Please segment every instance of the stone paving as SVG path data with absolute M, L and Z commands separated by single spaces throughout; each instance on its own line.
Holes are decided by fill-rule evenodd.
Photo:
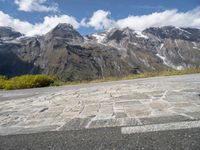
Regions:
M 11 91 L 0 91 L 0 135 L 30 133 L 59 130 L 76 130 L 88 128 L 110 127 L 119 126 L 134 126 L 148 124 L 152 124 L 168 122 L 174 122 L 190 120 L 200 120 L 200 74 L 196 74 L 194 75 L 188 75 L 168 77 L 160 77 L 144 79 L 130 80 L 111 82 L 104 83 L 86 84 L 71 86 L 54 87 Z

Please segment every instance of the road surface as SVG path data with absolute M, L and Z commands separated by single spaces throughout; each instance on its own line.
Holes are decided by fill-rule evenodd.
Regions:
M 144 79 L 117 81 L 113 82 L 89 84 L 85 84 L 70 86 L 53 87 L 10 91 L 0 91 L 0 149 L 94 149 L 200 149 L 200 74 L 187 75 L 168 77 L 159 77 Z

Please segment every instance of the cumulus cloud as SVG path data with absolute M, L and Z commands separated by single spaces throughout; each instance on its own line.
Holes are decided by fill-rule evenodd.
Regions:
M 117 26 L 122 27 L 129 27 L 136 30 L 142 30 L 149 27 L 157 27 L 171 25 L 179 27 L 193 27 L 200 28 L 199 20 L 200 16 L 200 8 L 195 9 L 195 10 L 183 13 L 176 10 L 167 10 L 159 13 L 157 12 L 153 13 L 149 15 L 137 16 L 130 16 L 126 18 L 116 21 Z
M 191 27 L 200 28 L 200 7 L 197 8 L 191 11 L 185 12 L 178 12 L 178 10 L 174 9 L 161 12 L 156 12 L 148 15 L 136 16 L 132 15 L 122 19 L 116 20 L 110 18 L 111 13 L 107 11 L 101 10 L 96 11 L 86 24 L 98 30 L 99 29 L 108 29 L 114 27 L 123 28 L 128 27 L 135 30 L 142 30 L 149 27 L 159 27 L 164 26 L 171 25 L 179 27 Z
M 3 13 L 5 12 L 0 11 L 0 26 L 8 26 L 13 28 L 17 31 L 19 31 L 23 33 L 26 33 L 30 31 L 31 29 L 32 31 L 33 25 L 28 22 L 19 20 L 20 19 L 16 19 L 12 17 L 7 14 Z
M 99 11 L 94 12 L 92 17 L 90 18 L 88 23 L 87 24 L 92 27 L 93 27 L 97 30 L 101 29 L 105 29 L 110 28 L 114 26 L 115 21 L 111 19 L 110 18 L 111 13 L 107 11 L 101 10 L 97 10 Z
M 0 12 L 0 26 L 7 26 L 11 27 L 17 31 L 21 32 L 22 33 L 30 36 L 35 35 L 39 35 L 44 34 L 51 30 L 52 29 L 59 23 L 66 23 L 70 24 L 76 29 L 80 26 L 79 23 L 74 17 L 66 15 L 57 16 L 57 15 L 49 17 L 48 16 L 44 18 L 44 21 L 40 23 L 32 24 L 26 21 L 21 21 L 23 20 L 16 19 L 5 13 L 1 11 Z
M 33 11 L 42 12 L 49 12 L 51 11 L 56 12 L 58 9 L 58 4 L 56 3 L 52 4 L 51 6 L 46 4 L 47 0 L 16 0 L 14 1 L 16 5 L 18 5 L 19 8 L 18 9 L 22 11 L 29 12 Z
M 71 24 L 76 30 L 79 26 L 79 22 L 77 22 L 75 18 L 71 16 L 66 15 L 56 16 L 58 15 L 49 17 L 48 16 L 43 19 L 45 20 L 41 23 L 40 23 L 33 25 L 33 29 L 31 31 L 27 32 L 27 35 L 41 34 L 45 34 L 46 33 L 52 29 L 59 23 L 66 23 Z
M 71 24 L 76 30 L 80 27 L 91 28 L 91 27 L 96 29 L 97 30 L 115 28 L 113 27 L 123 28 L 128 27 L 135 30 L 141 30 L 145 29 L 149 27 L 159 27 L 164 26 L 171 25 L 179 27 L 189 27 L 200 28 L 200 7 L 199 7 L 195 9 L 187 12 L 179 12 L 175 9 L 171 10 L 167 10 L 162 12 L 156 12 L 148 15 L 136 16 L 131 15 L 131 16 L 117 20 L 115 20 L 111 18 L 111 14 L 109 11 L 99 10 L 93 13 L 93 14 L 90 19 L 84 18 L 79 22 L 72 16 L 64 15 L 60 15 L 48 16 L 44 17 L 42 22 L 40 22 L 33 24 L 13 17 L 1 11 L 0 12 L 0 26 L 8 26 L 14 28 L 15 30 L 30 36 L 35 35 L 39 35 L 44 34 L 51 30 L 52 29 L 59 23 L 66 23 Z

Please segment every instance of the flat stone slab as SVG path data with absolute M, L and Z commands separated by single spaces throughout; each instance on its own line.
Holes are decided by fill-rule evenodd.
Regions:
M 195 74 L 193 75 L 187 75 L 167 77 L 159 77 L 144 79 L 118 81 L 112 82 L 76 85 L 72 86 L 67 86 L 43 88 L 21 90 L 9 91 L 0 91 L 0 135 L 4 135 L 26 133 L 33 133 L 47 131 L 52 131 L 75 130 L 95 128 L 108 127 L 141 126 L 151 124 L 158 124 L 163 123 L 200 120 L 200 74 Z

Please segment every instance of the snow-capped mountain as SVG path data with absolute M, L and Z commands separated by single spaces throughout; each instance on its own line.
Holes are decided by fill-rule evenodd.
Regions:
M 91 34 L 84 37 L 79 34 L 71 25 L 65 24 L 60 24 L 48 33 L 42 36 L 27 37 L 7 27 L 0 27 L 0 74 L 11 76 L 15 76 L 15 75 L 40 73 L 57 75 L 61 80 L 86 80 L 95 79 L 107 76 L 121 76 L 133 73 L 138 73 L 148 71 L 168 69 L 167 68 L 181 69 L 200 66 L 200 30 L 191 28 L 180 28 L 169 26 L 158 28 L 149 28 L 143 31 L 135 31 L 128 28 L 120 29 L 114 28 L 103 32 Z

